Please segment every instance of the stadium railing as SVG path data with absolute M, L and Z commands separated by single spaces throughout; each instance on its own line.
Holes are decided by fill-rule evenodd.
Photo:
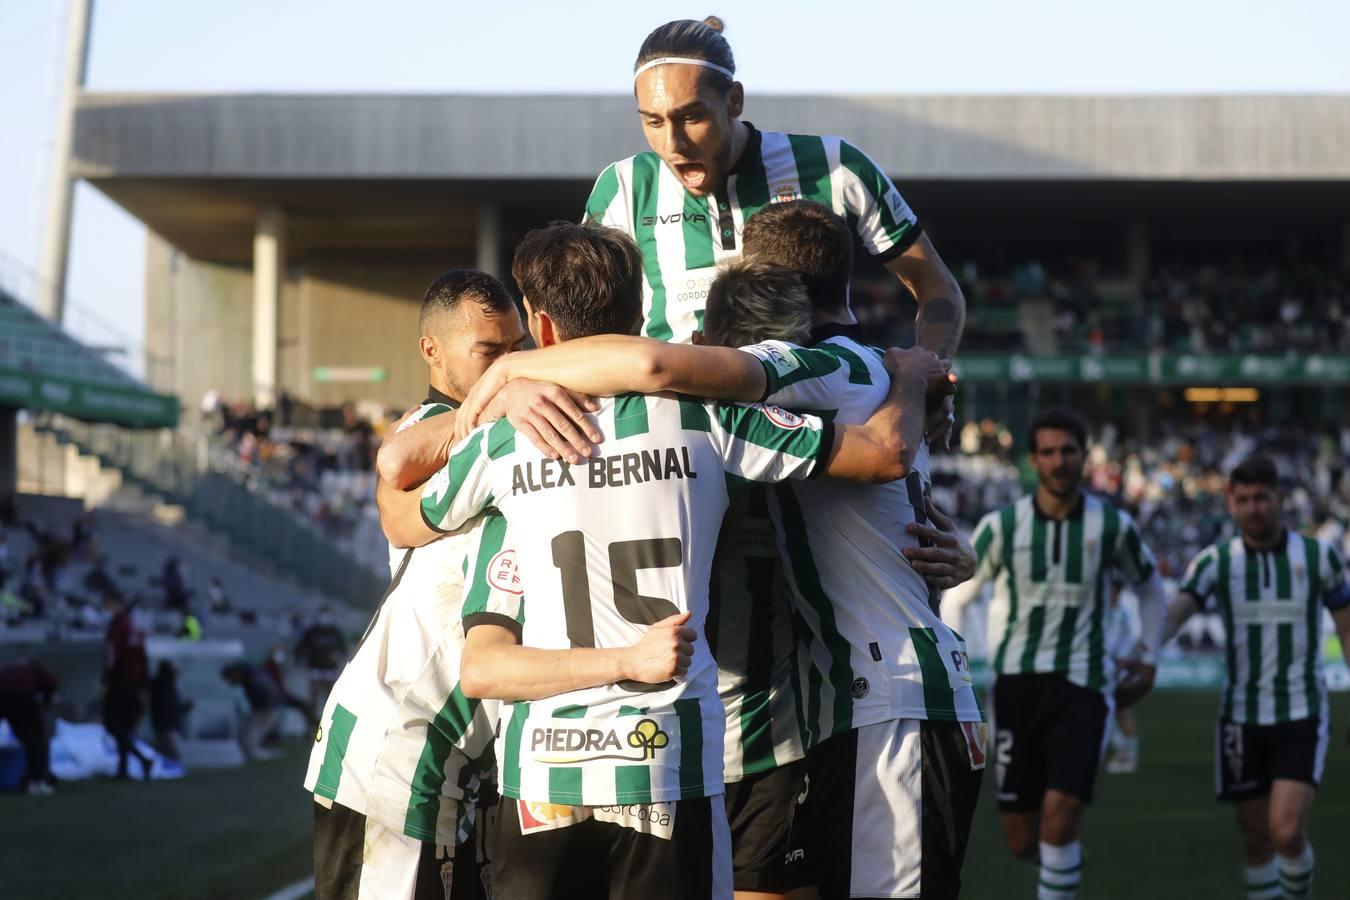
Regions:
M 370 607 L 384 590 L 384 578 L 372 568 L 359 563 L 291 511 L 270 502 L 250 489 L 242 472 L 214 467 L 205 438 L 169 430 L 135 430 L 103 425 L 95 425 L 60 416 L 52 416 L 35 426 L 121 473 L 124 479 L 183 508 L 189 515 L 221 533 L 247 554 L 272 564 L 277 570 L 316 592 L 363 607 Z

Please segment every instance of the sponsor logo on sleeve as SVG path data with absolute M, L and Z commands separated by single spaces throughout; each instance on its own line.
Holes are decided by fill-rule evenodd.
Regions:
M 765 343 L 746 348 L 749 352 L 772 365 L 775 371 L 781 378 L 800 368 L 801 364 L 795 356 L 771 344 Z

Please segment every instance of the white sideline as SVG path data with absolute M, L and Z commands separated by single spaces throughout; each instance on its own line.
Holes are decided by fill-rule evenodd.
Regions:
M 296 900 L 309 894 L 314 890 L 315 882 L 312 876 L 287 886 L 263 899 L 266 900 Z

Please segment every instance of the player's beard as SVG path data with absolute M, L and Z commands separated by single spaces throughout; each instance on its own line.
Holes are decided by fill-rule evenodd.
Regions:
M 1249 544 L 1258 545 L 1268 544 L 1277 537 L 1280 527 L 1278 518 L 1273 519 L 1259 516 L 1252 516 L 1240 521 L 1239 528 L 1244 538 Z
M 1070 471 L 1056 470 L 1047 477 L 1041 480 L 1041 483 L 1050 494 L 1062 498 L 1069 497 L 1077 493 L 1080 488 L 1082 481 L 1081 475 L 1076 476 Z

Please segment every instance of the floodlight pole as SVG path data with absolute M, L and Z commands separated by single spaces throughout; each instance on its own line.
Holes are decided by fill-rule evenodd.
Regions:
M 44 232 L 43 255 L 39 275 L 37 310 L 46 317 L 60 326 L 64 312 L 73 201 L 74 180 L 70 173 L 75 104 L 86 78 L 93 0 L 70 0 L 67 48 L 52 153 L 51 184 Z

